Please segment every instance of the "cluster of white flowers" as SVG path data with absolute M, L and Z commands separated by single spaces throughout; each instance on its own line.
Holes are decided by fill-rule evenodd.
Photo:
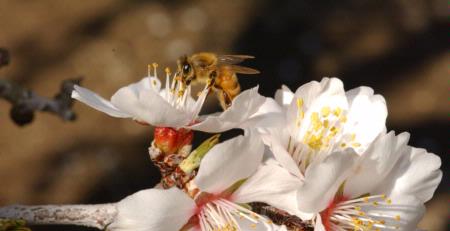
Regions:
M 371 88 L 363 87 L 345 91 L 342 82 L 335 78 L 325 78 L 320 82 L 313 81 L 298 88 L 295 93 L 283 86 L 272 99 L 259 95 L 257 87 L 243 92 L 233 100 L 231 107 L 220 113 L 198 116 L 210 89 L 205 87 L 196 100 L 191 95 L 190 85 L 186 89 L 176 77 L 173 81 L 168 70 L 164 89 L 154 70 L 153 74 L 136 83 L 122 88 L 115 93 L 109 101 L 84 88 L 76 86 L 72 97 L 96 109 L 115 117 L 130 118 L 160 128 L 188 131 L 193 130 L 216 133 L 235 128 L 242 128 L 245 134 L 213 146 L 205 155 L 200 157 L 200 163 L 186 180 L 176 186 L 158 187 L 140 191 L 125 198 L 117 204 L 118 215 L 107 230 L 160 231 L 185 230 L 218 231 L 233 230 L 301 230 L 330 231 L 353 230 L 359 231 L 374 230 L 416 230 L 417 225 L 424 213 L 424 203 L 430 199 L 441 179 L 440 158 L 431 153 L 408 145 L 409 133 L 396 134 L 386 131 L 387 108 L 383 97 L 375 94 Z M 304 227 L 296 227 L 255 211 L 251 206 L 253 202 L 261 202 L 273 208 L 281 214 L 297 217 L 303 221 Z M 171 163 L 171 167 L 177 168 L 180 162 L 197 153 L 182 153 L 180 161 Z M 158 155 L 167 156 L 175 154 L 162 151 Z M 165 150 L 182 151 L 178 148 Z M 158 142 L 152 149 L 158 149 Z

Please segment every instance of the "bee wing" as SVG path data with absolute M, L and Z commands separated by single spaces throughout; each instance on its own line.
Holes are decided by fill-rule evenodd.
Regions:
M 245 74 L 258 74 L 261 72 L 257 70 L 252 68 L 246 67 L 235 65 L 229 65 L 230 69 L 236 73 Z
M 245 55 L 219 55 L 217 56 L 218 64 L 237 64 L 242 62 L 247 59 L 253 59 L 254 57 L 255 56 Z

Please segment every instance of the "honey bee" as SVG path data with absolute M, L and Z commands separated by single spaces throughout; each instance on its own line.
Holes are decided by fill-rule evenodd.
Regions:
M 181 79 L 181 80 L 186 86 L 191 84 L 191 82 L 198 82 L 212 85 L 211 88 L 215 91 L 222 107 L 224 110 L 231 106 L 232 101 L 241 91 L 240 85 L 237 78 L 236 73 L 243 74 L 256 74 L 260 73 L 258 70 L 246 67 L 236 65 L 247 59 L 251 59 L 255 57 L 247 55 L 219 55 L 207 52 L 202 52 L 187 56 L 183 56 L 178 59 L 177 64 L 178 68 L 176 73 Z

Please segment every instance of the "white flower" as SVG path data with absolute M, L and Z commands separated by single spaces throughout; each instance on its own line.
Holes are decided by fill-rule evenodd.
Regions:
M 324 203 L 316 203 L 308 206 L 317 208 L 313 210 L 321 211 L 316 220 L 315 231 L 326 231 L 353 230 L 359 231 L 374 230 L 415 230 L 425 210 L 423 204 L 431 198 L 442 177 L 442 173 L 439 169 L 441 162 L 439 157 L 424 150 L 408 146 L 409 134 L 405 133 L 395 136 L 393 132 L 379 136 L 362 155 L 352 169 L 351 173 L 341 186 L 339 191 L 331 192 L 336 196 L 331 200 L 324 199 L 328 206 L 323 206 Z
M 325 78 L 320 82 L 313 81 L 298 88 L 295 93 L 284 87 L 276 93 L 275 99 L 278 104 L 265 105 L 272 111 L 281 111 L 285 116 L 280 127 L 265 129 L 260 129 L 263 135 L 265 144 L 269 145 L 277 161 L 297 177 L 303 181 L 298 185 L 299 191 L 314 191 L 314 194 L 303 195 L 299 203 L 299 209 L 305 213 L 315 212 L 308 206 L 311 202 L 318 203 L 324 197 L 330 198 L 334 195 L 326 195 L 325 192 L 330 190 L 335 192 L 345 178 L 354 162 L 357 158 L 377 136 L 381 132 L 385 130 L 385 123 L 387 111 L 383 96 L 373 94 L 373 90 L 367 87 L 361 87 L 345 92 L 341 80 L 334 78 Z M 301 217 L 305 219 L 310 218 L 311 214 Z
M 198 229 L 203 231 L 224 230 L 277 230 L 286 228 L 276 226 L 268 219 L 249 210 L 242 204 L 256 201 L 263 202 L 287 211 L 294 211 L 296 194 L 292 186 L 297 184 L 297 179 L 273 161 L 269 161 L 261 165 L 264 150 L 264 146 L 257 133 L 232 139 L 213 147 L 203 159 L 198 173 L 193 182 L 198 191 L 192 199 L 186 193 L 176 188 L 167 190 L 155 189 L 143 190 L 124 199 L 118 204 L 118 215 L 116 221 L 108 228 L 112 230 L 157 231 Z
M 77 86 L 73 92 L 72 97 L 88 105 L 113 117 L 126 118 L 132 118 L 138 121 L 147 123 L 159 127 L 180 127 L 185 126 L 193 122 L 197 118 L 208 92 L 206 88 L 199 94 L 199 98 L 195 100 L 190 96 L 191 91 L 191 87 L 184 88 L 180 80 L 174 79 L 170 82 L 170 74 L 168 70 L 166 72 L 166 80 L 165 87 L 161 88 L 161 83 L 157 77 L 155 65 L 154 74 L 144 78 L 140 81 L 129 85 L 120 89 L 111 97 L 111 101 L 106 100 L 90 90 Z
M 96 109 L 114 117 L 125 118 L 129 118 L 158 127 L 168 127 L 179 128 L 183 127 L 208 132 L 220 132 L 234 128 L 244 128 L 248 127 L 247 122 L 254 124 L 260 121 L 264 121 L 264 117 L 254 115 L 262 104 L 266 101 L 266 97 L 259 95 L 257 87 L 244 91 L 233 100 L 232 106 L 222 113 L 219 113 L 208 116 L 198 117 L 199 113 L 207 96 L 210 89 L 206 87 L 200 92 L 197 101 L 191 97 L 191 87 L 189 86 L 185 89 L 178 78 L 174 78 L 170 83 L 170 73 L 166 68 L 166 82 L 163 89 L 157 76 L 156 65 L 152 75 L 149 70 L 149 76 L 144 78 L 140 81 L 121 88 L 112 96 L 110 101 L 83 87 L 76 86 L 72 93 L 72 97 Z

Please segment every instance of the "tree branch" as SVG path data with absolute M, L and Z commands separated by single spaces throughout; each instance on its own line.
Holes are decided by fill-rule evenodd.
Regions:
M 103 230 L 104 229 L 113 222 L 117 214 L 116 203 L 110 203 L 108 204 L 86 205 L 49 205 L 31 206 L 15 205 L 3 207 L 0 208 L 0 218 L 13 219 L 21 219 L 26 221 L 27 225 L 75 225 L 98 228 Z
M 41 96 L 30 90 L 24 88 L 10 81 L 4 79 L 0 79 L 0 97 L 8 101 L 12 104 L 10 115 L 14 122 L 19 125 L 24 125 L 29 123 L 33 120 L 35 111 L 42 111 L 51 113 L 56 115 L 67 121 L 75 120 L 76 116 L 72 109 L 73 101 L 71 98 L 71 94 L 74 84 L 80 84 L 81 78 L 76 79 L 71 79 L 63 81 L 61 85 L 60 92 L 52 99 Z
M 63 81 L 60 88 L 60 92 L 56 94 L 53 98 L 48 98 L 41 96 L 30 90 L 24 88 L 15 83 L 5 79 L 0 79 L 0 97 L 6 100 L 12 104 L 10 115 L 11 119 L 18 125 L 24 125 L 29 123 L 33 120 L 35 111 L 42 111 L 51 113 L 56 115 L 67 121 L 75 120 L 76 116 L 72 110 L 73 100 L 71 96 L 74 84 L 78 84 L 81 82 L 81 78 L 70 79 Z M 0 67 L 7 65 L 10 61 L 10 57 L 7 50 L 0 48 Z

